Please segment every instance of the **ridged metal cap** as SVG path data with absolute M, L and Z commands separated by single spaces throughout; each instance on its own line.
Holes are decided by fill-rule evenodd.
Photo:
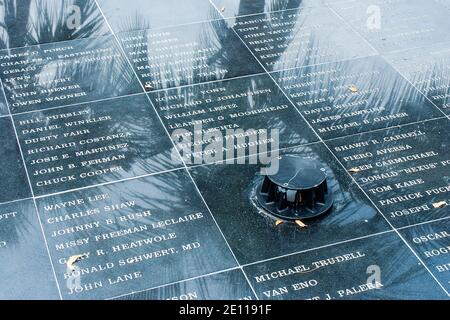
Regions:
M 274 175 L 266 175 L 262 183 L 258 188 L 257 193 L 257 200 L 260 206 L 270 213 L 277 217 L 287 220 L 310 219 L 328 213 L 333 204 L 333 198 L 331 193 L 328 189 L 327 180 L 327 176 L 314 159 L 304 158 L 293 155 L 285 155 L 277 159 L 279 162 L 279 171 Z

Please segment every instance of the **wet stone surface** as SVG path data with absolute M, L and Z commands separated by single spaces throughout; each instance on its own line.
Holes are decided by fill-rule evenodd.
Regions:
M 0 10 L 0 299 L 237 300 L 448 299 L 450 275 L 450 160 L 449 143 L 450 69 L 449 0 L 100 0 L 2 0 Z

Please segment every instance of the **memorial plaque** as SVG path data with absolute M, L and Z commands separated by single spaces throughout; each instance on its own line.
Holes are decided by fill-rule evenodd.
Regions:
M 19 1 L 11 0 L 3 0 L 0 4 L 0 49 L 23 47 L 31 45 L 63 41 L 92 37 L 98 37 L 104 35 L 111 34 L 94 0 L 86 0 L 82 1 L 72 0 L 23 0 Z
M 150 174 L 182 167 L 181 159 L 172 152 L 173 146 L 146 96 L 138 95 L 43 111 L 38 111 L 15 116 L 14 120 L 35 195 L 42 195 Z
M 0 299 L 125 300 L 184 300 L 187 307 L 191 300 L 264 300 L 449 299 L 450 150 L 449 146 L 450 102 L 450 0 L 0 0 Z
M 399 294 L 405 299 L 418 300 L 425 296 L 429 299 L 446 299 L 447 295 L 412 253 L 402 240 L 393 231 L 366 239 L 353 241 L 313 251 L 302 253 L 249 266 L 244 269 L 261 300 L 300 299 L 321 300 L 358 299 L 362 300 L 395 299 Z
M 235 270 L 227 272 L 221 273 L 192 280 L 186 281 L 171 285 L 118 298 L 121 300 L 170 300 L 174 301 L 189 300 L 254 300 L 255 298 L 247 281 L 241 270 Z
M 450 249 L 450 222 L 449 218 L 444 220 L 402 229 L 400 232 L 411 246 L 418 253 L 420 257 L 439 281 L 440 281 L 447 291 L 450 289 L 450 261 L 449 257 Z
M 216 20 L 201 23 L 191 24 L 188 28 L 184 26 L 120 33 L 119 36 L 121 44 L 146 90 L 148 91 L 230 78 L 264 72 L 260 66 L 233 31 L 224 20 Z
M 226 157 L 234 158 L 240 155 L 257 154 L 258 150 L 277 149 L 318 141 L 318 139 L 308 125 L 267 75 L 261 75 L 219 82 L 155 92 L 149 95 L 169 132 L 183 153 L 183 157 L 188 164 L 198 164 L 207 163 L 205 156 L 214 151 L 219 161 Z M 276 146 L 273 142 L 273 129 L 279 130 L 279 138 Z M 195 147 L 194 140 L 203 135 L 203 143 Z M 181 129 L 187 131 L 184 136 L 176 132 Z M 183 146 L 189 143 L 193 146 L 184 150 Z M 195 126 L 202 125 L 197 130 Z
M 371 57 L 333 63 L 282 71 L 273 74 L 275 78 L 291 100 L 323 139 L 352 134 L 443 116 L 439 109 L 431 103 L 406 80 L 402 77 L 383 59 L 379 57 Z
M 281 70 L 349 59 L 374 55 L 375 51 L 357 34 L 344 24 L 332 11 L 325 7 L 303 8 L 270 13 L 266 15 L 255 15 L 236 18 L 234 28 L 248 47 L 268 71 Z
M 206 21 L 220 18 L 218 13 L 208 0 L 185 0 L 181 1 L 175 0 L 135 0 L 131 1 L 115 0 L 97 0 L 98 3 L 115 32 L 150 29 L 154 29 L 164 27 Z
M 445 41 L 450 41 L 450 34 L 447 32 L 450 27 L 450 21 L 448 18 L 448 13 L 442 5 L 433 1 L 411 0 L 398 0 L 394 1 L 386 0 L 349 0 L 351 1 L 334 2 L 330 2 L 330 7 L 334 10 L 349 24 L 358 32 L 364 36 L 379 52 L 385 53 L 423 46 L 427 46 Z
M 186 172 L 183 170 L 60 195 L 38 199 L 37 204 L 52 259 L 64 299 L 96 299 L 111 298 L 129 293 L 140 291 L 234 267 L 236 263 L 230 251 Z M 69 258 L 78 255 L 85 256 L 72 271 L 65 266 Z M 77 286 L 77 278 L 82 282 Z
M 361 237 L 385 231 L 390 229 L 387 223 L 353 182 L 348 175 L 324 146 L 319 143 L 286 150 L 280 156 L 295 154 L 319 164 L 328 176 L 328 188 L 334 199 L 333 208 L 329 214 L 303 222 L 310 228 L 300 229 L 297 224 L 285 223 L 277 226 L 277 220 L 256 205 L 254 197 L 263 178 L 260 174 L 260 165 L 228 165 L 224 164 L 196 167 L 190 170 L 201 192 L 240 263 L 244 264 L 327 245 L 338 242 Z
M 132 69 L 112 36 L 90 39 L 84 39 L 67 42 L 41 45 L 0 51 L 0 73 L 11 113 L 17 113 L 102 99 L 135 93 L 143 92 L 133 73 Z
M 20 151 L 14 131 L 13 125 L 10 117 L 0 117 L 0 140 L 2 143 L 2 152 L 0 153 L 0 157 L 2 165 L 0 167 L 0 175 L 2 178 L 0 181 L 0 203 L 2 203 L 31 197 L 31 193 L 27 179 L 26 173 Z
M 317 6 L 321 5 L 323 0 L 298 0 L 284 1 L 262 0 L 242 0 L 238 1 L 234 0 L 211 0 L 211 1 L 224 17 L 229 18 L 254 14 L 269 13 L 269 12 L 303 8 Z
M 59 299 L 58 289 L 49 258 L 36 211 L 33 200 L 23 200 L 18 202 L 0 205 L 0 280 L 1 286 L 0 295 L 0 299 L 35 299 L 39 300 L 46 299 Z
M 418 48 L 387 55 L 389 60 L 406 78 L 422 92 L 447 115 L 450 115 L 450 50 L 447 43 Z
M 449 134 L 449 119 L 444 119 L 425 122 L 338 139 L 327 142 L 333 151 L 362 187 L 389 221 L 396 227 L 401 227 L 433 220 L 449 216 L 448 200 L 450 189 L 449 167 L 450 163 L 448 148 Z

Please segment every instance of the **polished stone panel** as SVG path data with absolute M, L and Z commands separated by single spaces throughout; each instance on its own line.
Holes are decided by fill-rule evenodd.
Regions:
M 0 181 L 0 203 L 27 198 L 31 196 L 29 185 L 18 145 L 13 126 L 12 121 L 9 117 L 2 117 L 0 120 L 0 137 L 1 145 L 0 162 L 1 160 L 0 173 L 1 178 Z
M 399 128 L 395 128 L 327 141 L 333 151 L 349 171 L 391 223 L 396 227 L 401 227 L 449 216 L 450 211 L 448 205 L 437 206 L 438 202 L 447 201 L 450 190 L 450 162 L 448 150 L 449 146 L 449 119 L 444 119 L 403 126 Z
M 108 21 L 115 32 L 150 29 L 154 29 L 164 27 L 183 24 L 187 24 L 215 19 L 220 17 L 215 9 L 208 0 L 166 0 L 162 1 L 158 0 L 134 0 L 130 1 L 116 0 L 97 0 Z
M 10 50 L 0 51 L 0 74 L 12 114 L 17 113 L 90 101 L 141 92 L 143 91 L 126 59 L 122 54 L 113 36 L 99 38 L 75 40 L 68 42 L 48 44 Z
M 126 296 L 117 298 L 121 300 L 170 300 L 174 301 L 189 300 L 254 300 L 255 298 L 247 281 L 241 270 L 231 271 L 182 282 L 167 286 Z
M 177 171 L 105 186 L 39 199 L 37 203 L 52 258 L 55 264 L 56 274 L 61 287 L 63 298 L 70 299 L 97 299 L 110 298 L 167 284 L 235 267 L 236 263 L 230 251 L 193 185 L 191 180 L 185 171 Z M 88 257 L 76 264 L 80 269 L 71 274 L 65 264 L 69 257 L 86 253 Z M 77 285 L 74 277 L 81 275 L 81 283 Z
M 3 0 L 0 4 L 0 49 L 22 47 L 30 45 L 63 41 L 83 38 L 103 36 L 110 33 L 109 29 L 101 14 L 94 0 L 22 0 L 18 1 L 12 0 Z
M 418 47 L 423 47 L 445 41 L 450 41 L 450 35 L 448 31 L 450 28 L 450 21 L 448 18 L 448 13 L 442 5 L 434 1 L 412 0 L 398 0 L 394 1 L 386 0 L 349 0 L 351 1 L 333 2 L 329 4 L 339 15 L 374 46 L 379 52 L 384 53 Z
M 187 164 L 198 164 L 216 162 L 212 159 L 208 160 L 209 151 L 215 150 L 217 157 L 216 161 L 231 158 L 262 152 L 266 149 L 278 149 L 318 141 L 317 137 L 295 109 L 284 96 L 269 76 L 261 75 L 219 82 L 155 92 L 149 95 L 168 130 L 183 156 Z M 279 144 L 273 144 L 274 134 L 273 129 L 279 130 Z M 249 146 L 253 140 L 256 149 Z M 196 145 L 195 141 L 202 141 L 201 145 Z M 189 147 L 185 149 L 187 143 Z
M 34 204 L 32 200 L 25 200 L 13 203 L 0 205 L 0 280 L 1 286 L 0 295 L 0 299 L 36 300 L 49 299 L 59 299 L 59 294 L 42 233 Z
M 401 76 L 383 59 L 378 56 L 352 60 L 282 71 L 272 74 L 300 112 L 301 112 L 322 138 L 326 139 L 374 130 L 442 116 L 442 113 L 405 79 Z
M 182 167 L 182 161 L 176 153 L 172 154 L 173 146 L 146 96 L 143 94 L 68 107 L 17 115 L 14 119 L 35 195 L 42 195 L 119 180 Z
M 0 116 L 2 116 L 9 115 L 9 111 L 7 103 L 3 92 L 3 86 L 1 86 L 0 95 Z
M 118 36 L 126 53 L 141 81 L 148 91 L 187 85 L 230 78 L 264 72 L 260 66 L 233 31 L 224 20 L 215 20 L 206 22 L 176 27 L 120 33 Z
M 229 18 L 237 16 L 266 13 L 285 10 L 302 8 L 306 7 L 321 6 L 323 0 L 287 0 L 289 1 L 281 0 L 211 0 L 224 17 Z
M 260 299 L 285 300 L 309 299 L 314 300 L 350 300 L 359 299 L 363 300 L 394 299 L 408 299 L 415 300 L 425 298 L 447 300 L 447 296 L 405 244 L 394 232 L 366 239 L 354 241 L 266 262 L 244 268 Z
M 249 48 L 267 70 L 273 71 L 312 65 L 374 55 L 376 53 L 364 40 L 341 21 L 332 11 L 325 7 L 313 7 L 288 10 L 280 12 L 269 13 L 265 15 L 255 15 L 236 18 L 234 28 Z
M 287 223 L 277 226 L 275 224 L 276 220 L 259 209 L 254 200 L 255 193 L 263 178 L 260 174 L 260 165 L 230 165 L 222 164 L 199 167 L 190 169 L 197 184 L 218 223 L 240 263 L 244 264 L 331 244 L 337 242 L 360 237 L 390 229 L 386 222 L 371 204 L 322 144 L 314 144 L 286 150 L 282 154 L 296 154 L 306 158 L 310 158 L 321 165 L 328 175 L 328 187 L 334 198 L 334 205 L 330 214 L 308 221 L 304 221 L 310 228 L 301 230 L 296 224 Z
M 413 249 L 417 252 L 420 257 L 448 292 L 450 289 L 450 261 L 449 257 L 450 251 L 450 219 L 446 219 L 446 220 L 434 222 L 428 224 L 424 224 L 400 230 L 400 232 Z
M 391 54 L 386 56 L 390 63 L 396 67 L 398 71 L 402 73 L 406 78 L 420 90 L 447 115 L 450 115 L 450 51 L 449 47 L 450 41 L 446 43 L 408 50 Z

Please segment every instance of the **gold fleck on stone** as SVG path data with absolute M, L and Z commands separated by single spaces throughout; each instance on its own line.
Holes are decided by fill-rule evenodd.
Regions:
M 351 85 L 349 88 L 350 91 L 354 93 L 358 92 L 358 88 L 354 85 Z
M 85 258 L 86 258 L 86 255 L 82 254 L 84 255 L 76 255 L 72 256 L 68 259 L 66 264 L 68 268 L 72 271 L 76 270 L 75 269 L 74 265 L 79 262 Z
M 296 220 L 295 222 L 300 228 L 304 228 L 302 229 L 309 227 L 301 221 L 300 220 Z
M 437 209 L 439 208 L 443 208 L 447 206 L 447 205 L 446 201 L 441 201 L 439 202 L 433 203 L 433 207 Z

